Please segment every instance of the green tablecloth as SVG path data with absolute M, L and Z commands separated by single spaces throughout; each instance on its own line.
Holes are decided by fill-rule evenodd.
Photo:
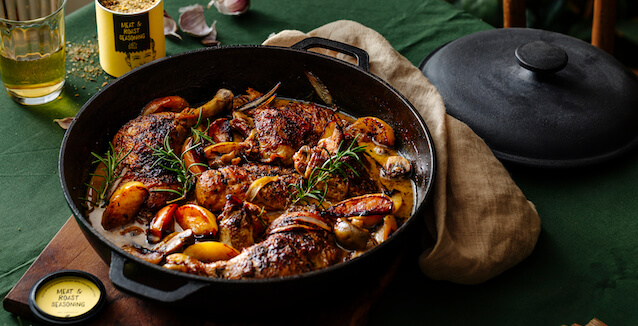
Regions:
M 587 322 L 595 317 L 610 325 L 638 324 L 638 153 L 634 152 L 616 161 L 586 168 L 556 171 L 507 166 L 514 179 L 538 209 L 543 225 L 537 248 L 531 256 L 513 269 L 481 285 L 465 286 L 429 280 L 420 274 L 415 259 L 418 252 L 414 251 L 402 265 L 387 291 L 370 313 L 370 325 L 466 325 L 470 324 L 515 325 L 556 325 Z M 0 94 L 0 137 L 0 175 L 4 189 L 0 194 L 0 296 L 5 296 L 71 214 L 62 195 L 57 168 L 58 151 L 64 132 L 53 120 L 74 115 L 88 99 L 110 79 L 104 75 L 89 78 L 74 70 L 69 75 L 62 98 L 51 104 L 39 107 L 20 107 L 4 93 Z M 278 1 L 253 1 L 249 13 L 239 17 L 222 16 L 213 9 L 206 11 L 207 22 L 216 21 L 221 45 L 260 43 L 272 33 L 287 29 L 310 30 L 339 19 L 355 20 L 380 32 L 403 55 L 416 65 L 435 48 L 464 35 L 486 29 L 490 26 L 440 0 L 383 1 L 379 0 L 340 1 L 336 0 L 313 1 L 282 0 Z M 66 38 L 71 47 L 96 43 L 95 11 L 91 4 L 67 16 Z M 167 55 L 201 47 L 197 40 L 185 36 L 181 42 L 168 39 L 166 45 Z M 0 325 L 26 324 L 30 323 L 0 309 Z M 165 10 L 176 19 L 179 15 L 178 7 L 196 2 L 165 0 Z M 78 60 L 68 57 L 67 69 L 72 69 Z

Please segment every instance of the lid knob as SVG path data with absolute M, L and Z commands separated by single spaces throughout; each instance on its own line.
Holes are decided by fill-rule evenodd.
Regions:
M 568 59 L 567 53 L 563 49 L 543 41 L 534 41 L 522 45 L 515 49 L 515 55 L 519 64 L 519 65 L 531 71 L 536 72 L 554 73 L 559 71 L 566 66 Z

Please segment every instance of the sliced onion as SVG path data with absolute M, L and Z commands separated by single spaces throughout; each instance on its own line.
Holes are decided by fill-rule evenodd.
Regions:
M 204 150 L 204 152 L 207 157 L 212 155 L 215 154 L 226 154 L 230 153 L 239 149 L 239 143 L 235 142 L 221 142 L 219 143 L 214 144 L 207 146 Z
M 290 231 L 295 229 L 316 230 L 322 229 L 330 232 L 332 231 L 332 227 L 322 220 L 319 215 L 311 212 L 299 211 L 301 212 L 297 212 L 287 213 L 281 216 L 288 219 L 287 222 L 292 223 L 284 226 L 277 227 L 269 231 L 269 234 L 277 233 L 281 232 Z
M 281 84 L 281 82 L 278 82 L 270 91 L 258 98 L 252 101 L 247 103 L 235 110 L 236 111 L 242 111 L 262 106 L 262 105 L 266 105 L 272 101 L 275 97 L 275 93 Z
M 311 226 L 310 226 L 302 224 L 290 224 L 292 225 L 281 226 L 283 227 L 278 227 L 269 231 L 269 234 L 273 234 L 278 233 L 290 231 L 298 229 L 314 230 L 318 229 Z
M 333 229 L 329 225 L 319 218 L 319 215 L 313 213 L 305 212 L 295 212 L 288 215 L 291 220 L 305 222 L 319 227 L 328 231 L 330 231 Z
M 400 193 L 395 193 L 390 197 L 393 203 L 393 206 L 392 213 L 395 214 L 403 204 L 403 198 Z
M 333 105 L 333 100 L 331 95 L 327 88 L 321 81 L 319 78 L 309 71 L 304 72 L 315 91 L 322 101 L 328 105 Z
M 271 182 L 277 181 L 278 180 L 278 176 L 268 176 L 257 179 L 253 182 L 252 183 L 246 193 L 247 199 L 246 197 L 246 201 L 251 202 L 253 201 L 261 189 L 262 188 L 266 185 Z

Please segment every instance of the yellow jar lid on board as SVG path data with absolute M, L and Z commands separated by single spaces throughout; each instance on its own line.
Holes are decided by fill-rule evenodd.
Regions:
M 38 281 L 33 287 L 29 296 L 29 305 L 35 316 L 44 321 L 52 324 L 65 325 L 80 323 L 84 322 L 98 313 L 104 305 L 106 295 L 103 283 L 95 276 L 85 272 L 77 270 L 62 270 L 47 275 Z

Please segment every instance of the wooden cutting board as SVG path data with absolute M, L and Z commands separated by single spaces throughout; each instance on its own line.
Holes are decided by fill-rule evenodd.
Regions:
M 28 306 L 28 296 L 32 287 L 39 279 L 52 272 L 65 269 L 73 269 L 85 271 L 98 277 L 105 285 L 107 301 L 103 310 L 91 321 L 91 325 L 174 325 L 181 324 L 218 325 L 362 325 L 366 323 L 367 314 L 374 302 L 380 297 L 395 273 L 401 259 L 397 258 L 389 272 L 385 274 L 381 280 L 354 300 L 329 309 L 308 308 L 308 313 L 301 316 L 291 317 L 282 309 L 267 316 L 249 317 L 248 321 L 245 316 L 222 316 L 222 312 L 211 311 L 211 313 L 197 316 L 125 293 L 115 288 L 108 278 L 109 267 L 97 254 L 89 244 L 74 218 L 70 217 L 32 265 L 3 300 L 3 308 L 10 312 L 30 319 L 34 318 Z M 250 298 L 247 298 L 246 309 L 250 309 Z

